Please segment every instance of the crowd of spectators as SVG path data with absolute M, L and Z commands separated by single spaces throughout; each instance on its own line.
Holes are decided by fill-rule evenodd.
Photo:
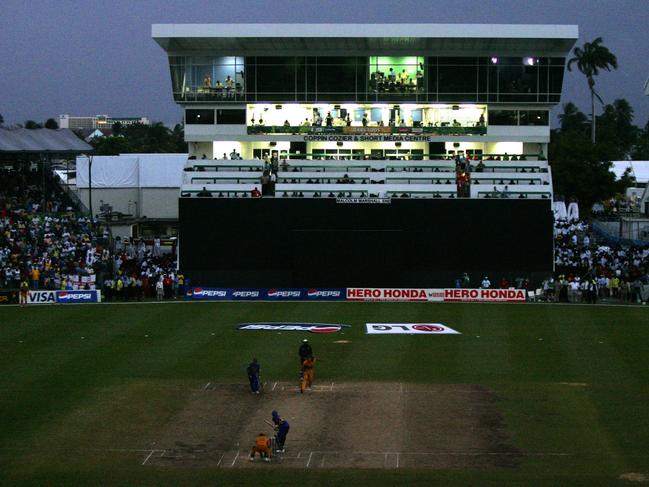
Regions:
M 131 241 L 116 238 L 113 246 L 108 228 L 82 214 L 77 204 L 57 186 L 51 174 L 43 173 L 41 167 L 0 167 L 0 288 L 17 289 L 25 281 L 31 290 L 65 290 L 102 289 L 106 299 L 138 299 L 147 298 L 170 299 L 182 294 L 186 283 L 184 276 L 176 271 L 175 253 L 164 253 L 159 239 L 155 239 L 153 245 L 146 246 L 143 240 Z
M 614 299 L 622 301 L 639 303 L 647 301 L 649 290 L 649 246 L 641 247 L 609 244 L 596 242 L 591 234 L 589 225 L 581 220 L 560 220 L 555 222 L 554 231 L 555 253 L 555 277 L 542 283 L 544 295 L 548 300 L 568 302 L 596 302 L 601 299 Z
M 65 194 L 54 189 L 49 178 L 45 178 L 37 168 L 19 170 L 5 167 L 0 170 L 0 179 L 3 183 L 0 190 L 0 287 L 17 289 L 22 281 L 27 281 L 32 289 L 56 289 L 61 290 L 93 287 L 97 268 L 109 258 L 105 240 L 92 231 L 89 217 L 78 214 L 75 204 Z
M 102 290 L 106 301 L 118 300 L 125 301 L 148 299 L 162 300 L 182 297 L 188 282 L 181 272 L 176 271 L 176 262 L 175 251 L 164 253 L 160 244 L 160 239 L 155 239 L 152 246 L 147 246 L 143 239 L 134 239 L 122 238 L 118 236 L 114 241 L 113 272 L 103 283 Z

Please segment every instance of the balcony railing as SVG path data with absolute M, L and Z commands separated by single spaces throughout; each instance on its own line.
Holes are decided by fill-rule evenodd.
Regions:
M 175 102 L 220 102 L 225 103 L 240 102 L 258 102 L 271 103 L 294 102 L 334 102 L 338 103 L 351 102 L 385 102 L 442 103 L 511 103 L 515 102 L 534 103 L 557 103 L 560 99 L 560 93 L 537 92 L 531 93 L 525 93 L 467 92 L 463 93 L 455 92 L 374 92 L 370 91 L 344 92 L 306 92 L 302 91 L 280 92 L 261 92 L 247 91 L 242 87 L 228 88 L 202 87 L 188 87 L 183 91 L 173 91 Z
M 487 126 L 465 127 L 448 126 L 440 127 L 387 127 L 369 126 L 365 127 L 353 126 L 345 126 L 341 127 L 331 126 L 247 126 L 247 133 L 250 135 L 266 135 L 270 134 L 311 135 L 336 134 L 355 135 L 404 135 L 408 134 L 415 135 L 434 135 L 444 136 L 485 135 L 487 131 Z

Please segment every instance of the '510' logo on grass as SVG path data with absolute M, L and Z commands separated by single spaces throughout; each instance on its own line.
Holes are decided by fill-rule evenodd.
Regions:
M 460 334 L 459 332 L 443 324 L 431 323 L 366 323 L 366 333 L 369 334 Z

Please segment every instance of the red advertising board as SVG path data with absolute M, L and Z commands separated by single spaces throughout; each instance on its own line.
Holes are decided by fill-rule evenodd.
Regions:
M 526 302 L 526 291 L 521 289 L 455 289 L 451 288 L 443 289 L 417 288 L 347 288 L 346 296 L 348 301 L 407 301 L 450 302 Z
M 447 302 L 499 302 L 526 302 L 526 291 L 522 289 L 444 289 L 444 301 Z
M 435 290 L 420 288 L 347 288 L 347 300 L 356 301 L 432 301 L 429 291 Z

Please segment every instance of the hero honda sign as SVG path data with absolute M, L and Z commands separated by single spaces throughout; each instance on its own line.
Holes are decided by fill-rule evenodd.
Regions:
M 444 289 L 444 301 L 464 301 L 462 302 L 473 301 L 502 302 L 526 302 L 526 293 L 524 289 Z
M 347 300 L 354 301 L 428 301 L 443 300 L 443 295 L 437 292 L 441 290 L 419 288 L 347 288 Z
M 457 289 L 403 288 L 346 288 L 347 301 L 392 301 L 447 302 L 526 302 L 526 291 L 522 289 Z

